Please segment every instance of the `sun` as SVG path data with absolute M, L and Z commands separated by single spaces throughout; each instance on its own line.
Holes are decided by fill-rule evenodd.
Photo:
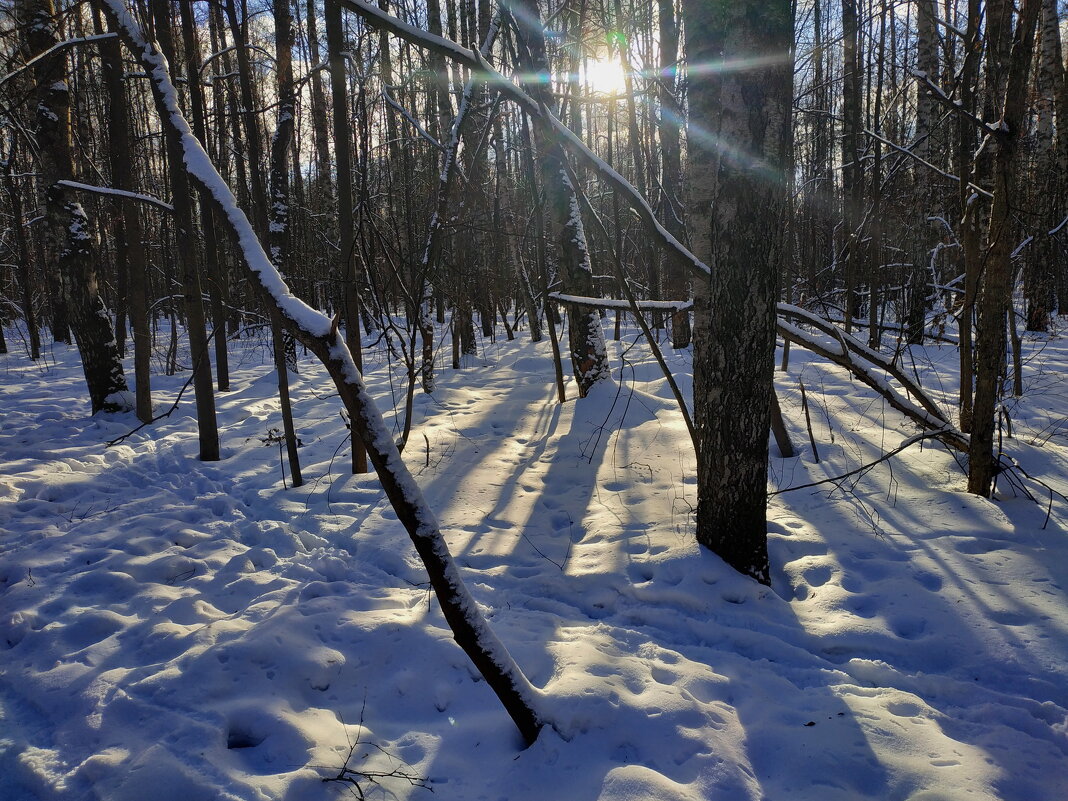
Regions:
M 605 58 L 586 62 L 584 69 L 584 80 L 588 87 L 594 92 L 612 95 L 621 94 L 625 91 L 625 73 L 622 65 L 616 58 Z

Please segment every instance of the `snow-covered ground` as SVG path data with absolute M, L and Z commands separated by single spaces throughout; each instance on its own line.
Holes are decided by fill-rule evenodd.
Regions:
M 955 459 L 928 442 L 845 482 L 776 495 L 770 505 L 773 586 L 768 590 L 734 573 L 694 543 L 695 463 L 685 429 L 663 378 L 634 334 L 611 346 L 615 379 L 578 403 L 556 404 L 548 344 L 531 345 L 523 331 L 515 342 L 487 342 L 465 370 L 442 372 L 434 397 L 420 395 L 406 459 L 438 514 L 465 577 L 498 634 L 541 693 L 554 726 L 526 751 L 501 707 L 452 640 L 407 537 L 372 476 L 351 477 L 339 404 L 321 368 L 305 358 L 293 387 L 306 486 L 285 489 L 273 430 L 282 428 L 266 351 L 244 339 L 234 343 L 235 391 L 218 396 L 225 459 L 199 463 L 191 396 L 172 415 L 110 448 L 104 444 L 135 427 L 133 415 L 89 416 L 75 351 L 58 346 L 37 366 L 18 353 L 0 357 L 0 799 L 128 800 L 335 799 L 356 788 L 321 780 L 349 770 L 391 775 L 359 780 L 367 798 L 560 801 L 850 801 L 858 799 L 1061 801 L 1068 796 L 1068 507 L 1056 497 L 1046 526 L 1048 492 L 1030 482 L 1036 505 L 1003 480 L 996 502 L 967 495 Z M 788 373 L 777 373 L 780 399 L 800 456 L 773 460 L 771 486 L 779 490 L 837 475 L 877 458 L 914 432 L 863 387 L 795 349 Z M 1031 339 L 1024 399 L 1010 404 L 1015 437 L 1005 444 L 1031 474 L 1068 494 L 1068 341 Z M 911 353 L 924 384 L 945 399 L 956 391 L 955 349 L 932 346 Z M 385 408 L 392 406 L 389 369 L 374 351 L 367 356 L 368 383 Z M 158 407 L 166 409 L 187 376 L 155 377 Z M 807 441 L 798 379 L 807 389 L 819 463 Z M 669 361 L 690 393 L 690 359 L 668 350 Z

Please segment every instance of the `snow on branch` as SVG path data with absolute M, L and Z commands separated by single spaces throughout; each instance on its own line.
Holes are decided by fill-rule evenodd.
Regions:
M 950 448 L 967 453 L 970 439 L 950 423 L 927 395 L 892 362 L 821 318 L 804 310 L 784 304 L 779 304 L 778 332 L 785 339 L 809 350 L 841 366 L 880 395 L 895 409 Z M 830 343 L 785 320 L 783 316 L 791 316 L 813 326 L 836 340 Z M 886 374 L 895 379 L 908 393 L 904 396 L 887 379 Z
M 797 306 L 781 303 L 777 305 L 777 332 L 787 340 L 811 351 L 844 368 L 887 400 L 889 404 L 927 432 L 953 449 L 968 452 L 968 437 L 953 426 L 926 392 L 890 359 L 840 329 L 831 322 Z M 599 308 L 632 309 L 630 301 L 551 293 L 549 297 L 559 302 L 579 304 Z M 636 301 L 640 309 L 687 310 L 693 307 L 693 301 Z M 791 319 L 813 328 L 831 340 L 819 336 L 789 321 Z M 888 380 L 887 375 L 896 382 L 904 394 Z
M 63 50 L 83 44 L 116 38 L 116 33 L 103 33 L 61 41 L 29 60 L 24 64 L 0 77 L 0 86 L 2 86 L 36 64 Z
M 937 25 L 941 26 L 948 31 L 954 34 L 963 40 L 967 41 L 968 37 L 968 33 L 964 30 L 937 16 L 934 19 Z
M 790 304 L 780 303 L 777 307 L 778 314 L 782 317 L 792 318 L 811 326 L 836 339 L 847 354 L 852 353 L 877 366 L 896 380 L 923 408 L 940 426 L 949 425 L 948 420 L 935 403 L 911 378 L 892 361 L 854 337 L 823 318 L 799 307 Z
M 435 148 L 439 150 L 443 149 L 441 143 L 426 130 L 412 114 L 390 95 L 388 89 L 384 88 L 381 93 L 386 103 L 404 118 L 417 132 L 421 136 L 425 139 Z
M 908 156 L 923 166 L 946 178 L 958 183 L 960 182 L 959 176 L 946 172 L 918 155 L 909 147 L 899 145 L 866 128 L 864 133 L 896 151 Z M 992 193 L 974 184 L 969 184 L 969 188 L 975 192 L 989 198 L 993 197 Z
M 559 302 L 587 306 L 595 308 L 629 310 L 633 308 L 631 303 L 625 299 L 598 298 L 572 295 L 556 292 L 548 294 L 550 298 Z M 690 311 L 693 307 L 693 301 L 668 301 L 640 300 L 635 303 L 640 311 L 656 310 L 671 311 Z
M 68 180 L 59 180 L 57 184 L 71 189 L 103 195 L 108 195 L 133 200 L 157 207 L 168 212 L 174 212 L 174 206 L 160 199 L 150 195 L 109 187 L 104 187 Z
M 925 86 L 937 102 L 970 121 L 981 129 L 985 133 L 1003 134 L 1005 132 L 1002 123 L 988 123 L 984 121 L 969 110 L 965 108 L 960 100 L 950 97 L 941 87 L 936 84 L 926 72 L 916 69 L 911 69 L 910 72 L 914 78 Z

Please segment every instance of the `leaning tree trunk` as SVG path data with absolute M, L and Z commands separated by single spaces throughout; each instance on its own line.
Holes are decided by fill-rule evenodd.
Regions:
M 99 0 L 108 16 L 123 30 L 124 39 L 149 76 L 165 138 L 186 154 L 185 164 L 195 181 L 210 191 L 212 201 L 239 246 L 248 279 L 263 300 L 275 308 L 288 329 L 322 361 L 352 416 L 352 427 L 362 436 L 385 492 L 425 566 L 444 615 L 457 641 L 498 697 L 528 744 L 534 742 L 546 722 L 538 709 L 538 695 L 502 643 L 495 636 L 466 587 L 444 539 L 439 524 L 397 450 L 387 426 L 366 389 L 360 373 L 338 329 L 338 318 L 332 321 L 291 295 L 233 196 L 191 132 L 176 102 L 177 94 L 159 50 L 145 40 L 120 0 Z
M 689 182 L 695 255 L 711 266 L 711 276 L 695 285 L 694 399 L 698 466 L 697 539 L 738 570 L 764 583 L 770 583 L 766 523 L 766 488 L 779 270 L 772 233 L 780 228 L 786 193 L 784 167 L 790 139 L 792 16 L 790 1 L 728 3 L 723 0 L 685 0 L 686 51 L 689 64 L 775 59 L 770 66 L 708 75 L 690 86 Z M 722 159 L 713 142 L 729 141 L 738 155 Z
M 78 346 L 93 413 L 103 410 L 129 410 L 132 404 L 107 310 L 100 296 L 88 219 L 83 208 L 59 182 L 75 179 L 71 137 L 71 97 L 65 74 L 65 54 L 61 51 L 44 56 L 59 40 L 53 0 L 19 0 L 15 5 L 16 18 L 20 19 L 25 60 L 41 56 L 32 69 L 36 86 L 34 129 L 40 186 L 44 194 L 46 251 L 58 266 L 61 301 L 69 316 L 68 321 Z

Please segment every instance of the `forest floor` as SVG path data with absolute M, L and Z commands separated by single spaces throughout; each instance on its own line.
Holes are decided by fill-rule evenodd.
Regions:
M 464 370 L 443 370 L 434 396 L 419 395 L 406 459 L 440 520 L 464 576 L 496 631 L 535 685 L 553 726 L 525 751 L 504 711 L 452 640 L 411 545 L 373 475 L 352 477 L 338 400 L 320 367 L 303 357 L 292 389 L 306 485 L 285 489 L 275 435 L 281 425 L 268 352 L 252 339 L 233 342 L 233 391 L 218 395 L 224 459 L 199 462 L 191 389 L 172 415 L 108 448 L 137 424 L 132 414 L 90 416 L 75 351 L 58 345 L 37 365 L 18 353 L 0 356 L 0 798 L 129 801 L 381 799 L 524 801 L 890 801 L 1064 801 L 1068 788 L 1068 503 L 1029 481 L 1036 503 L 1003 476 L 994 501 L 970 496 L 955 458 L 938 444 L 921 443 L 846 481 L 774 495 L 769 510 L 773 586 L 766 588 L 734 573 L 694 543 L 695 461 L 685 427 L 655 364 L 634 333 L 610 345 L 615 377 L 579 402 L 556 403 L 550 350 L 521 333 L 516 341 L 483 342 Z M 845 373 L 795 349 L 787 372 L 775 377 L 798 457 L 773 459 L 769 487 L 779 490 L 843 474 L 879 457 L 916 432 Z M 1004 446 L 1030 474 L 1068 495 L 1068 339 L 1027 337 L 1024 397 L 1008 402 L 1014 436 Z M 958 388 L 953 346 L 914 348 L 905 360 L 948 409 Z M 368 384 L 385 409 L 401 408 L 402 381 L 372 348 L 366 358 Z M 154 376 L 158 409 L 169 407 L 187 375 Z M 690 394 L 690 354 L 667 349 L 668 361 Z M 819 461 L 808 441 L 798 382 L 805 383 Z M 359 785 L 323 782 L 347 767 Z

